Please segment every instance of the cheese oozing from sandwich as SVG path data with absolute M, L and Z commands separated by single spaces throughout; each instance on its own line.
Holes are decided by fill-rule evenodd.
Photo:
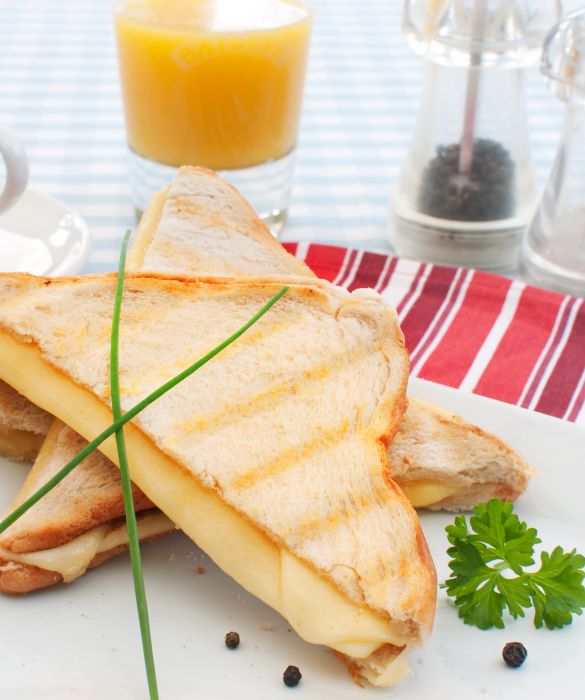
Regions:
M 439 503 L 445 499 L 456 494 L 458 490 L 456 487 L 428 481 L 416 481 L 398 482 L 405 495 L 415 508 L 425 508 Z
M 125 522 L 116 525 L 106 524 L 94 528 L 67 543 L 54 548 L 26 553 L 17 553 L 0 547 L 0 561 L 22 564 L 56 572 L 61 575 L 65 583 L 70 582 L 84 573 L 95 556 L 128 544 L 128 534 Z M 165 515 L 158 511 L 139 514 L 137 518 L 138 533 L 141 540 L 160 535 L 173 530 L 175 526 Z

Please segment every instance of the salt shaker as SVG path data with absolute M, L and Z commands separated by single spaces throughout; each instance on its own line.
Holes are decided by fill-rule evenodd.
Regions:
M 556 96 L 566 103 L 566 116 L 560 144 L 545 193 L 533 222 L 522 243 L 519 266 L 521 274 L 526 280 L 539 285 L 585 297 L 585 9 L 570 14 L 551 31 L 544 44 L 541 68 Z
M 420 109 L 410 149 L 391 200 L 390 241 L 400 255 L 434 262 L 506 271 L 516 265 L 520 240 L 536 209 L 538 193 L 531 159 L 526 111 L 525 67 L 538 59 L 545 33 L 560 17 L 560 3 L 554 0 L 404 0 L 403 29 L 413 49 L 427 59 Z

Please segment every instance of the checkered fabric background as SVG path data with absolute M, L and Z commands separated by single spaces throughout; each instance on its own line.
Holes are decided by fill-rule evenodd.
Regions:
M 419 97 L 423 64 L 408 48 L 400 32 L 402 0 L 312 0 L 316 14 L 290 216 L 284 240 L 301 242 L 290 247 L 321 275 L 347 287 L 373 286 L 397 306 L 413 362 L 413 374 L 579 422 L 585 422 L 585 304 L 580 300 L 538 290 L 490 275 L 415 263 L 369 252 L 389 250 L 386 234 L 389 195 L 409 145 Z M 0 0 L 0 121 L 13 129 L 26 145 L 30 159 L 32 184 L 61 198 L 85 217 L 92 231 L 93 245 L 87 272 L 114 270 L 121 236 L 134 222 L 129 192 L 124 126 L 111 19 L 112 3 L 107 0 Z M 536 66 L 529 70 L 529 110 L 534 159 L 541 184 L 545 183 L 558 142 L 563 108 L 546 89 Z M 563 6 L 569 11 L 583 3 L 567 0 Z M 308 241 L 345 247 L 339 248 L 309 245 Z
M 290 217 L 284 240 L 308 240 L 382 250 L 389 250 L 386 234 L 389 195 L 408 147 L 419 96 L 423 63 L 407 46 L 400 32 L 402 0 L 313 0 L 315 22 Z M 121 235 L 135 221 L 130 204 L 124 128 L 111 17 L 112 0 L 0 0 L 0 121 L 13 129 L 25 143 L 31 159 L 32 184 L 50 192 L 77 209 L 88 220 L 93 236 L 93 248 L 87 271 L 113 270 Z M 539 179 L 544 183 L 557 145 L 562 116 L 561 105 L 545 88 L 536 66 L 529 71 L 531 133 Z M 565 2 L 567 9 L 577 3 Z

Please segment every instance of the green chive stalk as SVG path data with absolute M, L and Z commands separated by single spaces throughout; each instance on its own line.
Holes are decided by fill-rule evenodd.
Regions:
M 137 523 L 132 491 L 123 426 L 115 434 L 123 494 L 134 588 L 142 641 L 143 653 L 150 697 L 151 700 L 155 700 L 159 698 L 151 636 L 148 609 L 145 590 Z M 114 420 L 119 420 L 122 416 L 119 381 L 119 332 L 127 249 L 131 231 L 127 231 L 123 239 L 120 254 L 112 323 L 110 350 L 110 379 L 112 412 Z

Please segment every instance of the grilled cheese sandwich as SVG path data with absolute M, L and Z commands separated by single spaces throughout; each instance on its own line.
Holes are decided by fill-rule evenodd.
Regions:
M 414 513 L 400 492 L 387 478 L 382 440 L 389 440 L 400 419 L 407 364 L 399 331 L 387 309 L 369 296 L 344 294 L 323 283 L 314 286 L 291 282 L 285 304 L 272 316 L 271 323 L 204 373 L 191 386 L 175 387 L 172 404 L 162 398 L 127 428 L 132 481 L 231 575 L 254 594 L 285 615 L 305 640 L 327 644 L 348 657 L 363 660 L 391 646 L 397 656 L 404 646 L 422 643 L 432 624 L 435 593 L 434 571 Z M 111 421 L 102 374 L 107 368 L 101 357 L 108 345 L 102 334 L 104 314 L 110 303 L 114 279 L 90 278 L 49 282 L 14 276 L 4 280 L 0 343 L 1 371 L 14 387 L 89 439 Z M 199 317 L 214 318 L 214 334 L 224 338 L 229 327 L 281 284 L 274 282 L 179 282 L 136 277 L 127 281 L 122 343 L 148 344 L 150 331 L 144 309 L 167 309 L 167 314 L 156 314 L 158 323 L 170 316 L 181 320 L 188 304 L 193 324 L 180 329 L 175 347 L 198 356 L 215 341 L 201 339 Z M 343 392 L 345 420 L 329 408 L 327 412 L 338 426 L 336 437 L 320 445 L 325 406 L 323 390 L 294 400 L 294 389 L 275 414 L 273 405 L 243 417 L 198 434 L 195 443 L 173 416 L 191 415 L 195 423 L 214 413 L 214 405 L 237 406 L 271 388 L 306 377 L 306 369 L 328 355 L 332 346 L 339 347 L 341 371 L 334 381 Z M 62 302 L 91 320 L 84 345 L 92 357 L 90 367 L 62 347 L 63 319 L 54 313 Z M 152 368 L 170 361 L 169 347 L 150 347 L 149 359 L 131 353 L 133 369 L 122 366 L 122 376 L 137 384 L 139 396 L 152 387 Z M 273 440 L 260 445 L 256 436 L 263 423 L 291 446 L 277 451 Z M 337 496 L 337 503 L 324 504 L 318 493 L 331 495 L 342 474 L 349 480 Z M 361 378 L 355 399 L 348 403 L 347 383 L 356 370 Z M 32 318 L 27 312 L 43 298 L 44 318 Z M 221 397 L 207 387 L 221 386 L 224 375 L 230 378 Z M 261 368 L 258 376 L 237 374 L 246 366 Z M 331 407 L 342 398 L 326 383 Z M 117 458 L 112 440 L 103 444 L 105 455 Z M 306 351 L 307 334 L 314 338 L 310 363 Z M 74 312 L 65 325 L 73 327 L 82 319 Z M 237 461 L 226 449 L 229 444 L 238 444 Z M 304 441 L 291 442 L 291 425 Z M 318 483 L 312 484 L 311 473 L 319 473 Z M 372 353 L 362 368 L 362 354 Z
M 262 577 L 266 595 L 275 607 L 286 615 L 306 639 L 330 639 L 324 642 L 341 653 L 354 672 L 377 684 L 386 685 L 399 679 L 405 671 L 405 652 L 401 651 L 400 638 L 380 629 L 380 619 L 352 605 L 345 616 L 329 586 L 315 585 L 314 571 L 299 568 L 286 549 L 279 548 L 266 556 L 267 565 Z M 144 217 L 129 257 L 129 268 L 138 269 L 147 266 L 172 272 L 182 265 L 199 270 L 209 264 L 214 271 L 217 266 L 213 259 L 214 225 L 229 227 L 235 215 L 239 220 L 238 240 L 254 222 L 253 215 L 241 199 L 233 200 L 224 222 L 215 213 L 206 217 L 204 208 L 193 206 L 202 193 L 217 205 L 226 193 L 237 198 L 235 191 L 213 175 L 200 169 L 184 168 L 171 187 L 155 197 Z M 390 465 L 399 476 L 403 489 L 417 506 L 447 505 L 457 508 L 470 485 L 437 479 L 436 474 L 452 468 L 441 451 L 432 450 L 433 443 L 460 438 L 444 427 L 454 423 L 463 433 L 471 434 L 477 445 L 483 441 L 486 453 L 494 449 L 494 438 L 429 405 L 411 399 L 399 431 L 389 446 Z M 100 560 L 100 556 L 120 550 L 125 529 L 116 520 L 122 513 L 121 499 L 114 509 L 101 512 L 103 524 L 92 527 L 76 522 L 77 533 L 71 530 L 68 543 L 40 550 L 28 532 L 28 551 L 14 555 L 13 548 L 0 550 L 0 560 L 8 561 L 0 570 L 0 587 L 18 592 L 72 578 Z M 306 266 L 285 252 L 264 229 L 255 230 L 254 246 L 264 243 L 270 256 L 260 262 L 262 270 L 273 257 L 281 258 L 281 269 L 315 279 Z M 221 265 L 233 275 L 249 273 L 250 263 L 246 255 L 239 255 L 239 246 L 230 239 L 223 249 Z M 354 631 L 343 641 L 322 629 L 312 631 L 313 619 L 324 607 L 343 622 L 341 629 Z M 141 533 L 149 537 L 162 535 L 173 528 L 166 516 L 156 517 L 148 500 L 137 505 L 143 513 L 139 518 L 148 520 L 148 531 Z M 225 413 L 214 418 L 179 420 L 180 427 L 194 435 L 215 420 L 225 419 Z M 310 595 L 292 604 L 290 595 L 295 586 L 282 584 L 283 571 L 287 580 L 300 582 Z M 307 371 L 306 379 L 325 378 L 332 368 L 325 366 Z M 126 380 L 124 390 L 137 396 L 140 392 L 140 382 Z M 83 331 L 75 334 L 76 352 L 88 346 Z M 519 460 L 517 484 L 520 491 L 526 481 L 525 468 Z M 258 543 L 247 546 L 243 543 L 240 550 L 250 556 L 262 549 Z M 232 416 L 251 409 L 241 402 L 229 410 Z M 58 394 L 58 403 L 77 402 L 74 396 Z M 145 309 L 141 319 L 152 324 L 154 315 Z M 258 478 L 257 470 L 243 478 L 242 484 Z M 308 609 L 302 602 L 310 596 L 316 603 Z M 280 599 L 268 590 L 289 591 Z M 89 472 L 80 473 L 80 483 L 90 480 Z M 181 230 L 179 246 L 175 247 L 174 233 Z M 202 240 L 206 251 L 203 256 L 197 252 Z M 77 562 L 71 565 L 73 551 L 79 552 Z M 238 580 L 247 578 L 244 571 L 234 575 Z M 303 527 L 309 531 L 314 524 L 310 521 Z M 91 558 L 99 539 L 98 554 Z M 500 472 L 505 472 L 506 464 L 503 458 Z M 198 231 L 208 229 L 201 240 Z M 270 400 L 270 393 L 264 392 L 263 399 Z M 73 432 L 61 424 L 59 430 Z M 88 526 L 91 536 L 84 539 Z M 277 392 L 287 391 L 282 385 Z

